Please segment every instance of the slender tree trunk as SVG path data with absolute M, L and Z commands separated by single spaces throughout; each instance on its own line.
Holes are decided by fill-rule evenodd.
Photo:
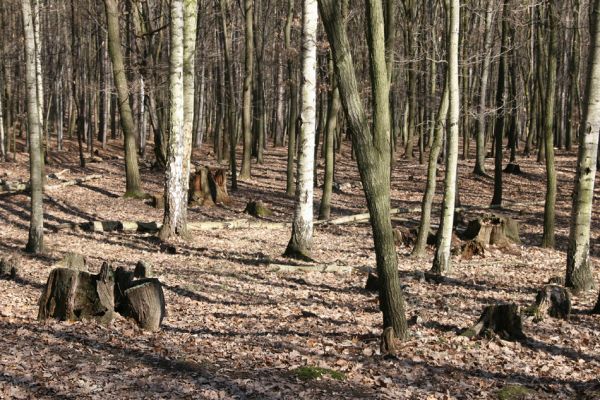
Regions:
M 546 161 L 547 181 L 546 194 L 544 212 L 544 224 L 543 231 L 542 246 L 548 248 L 554 248 L 555 244 L 555 210 L 557 183 L 554 161 L 554 120 L 556 77 L 557 71 L 557 43 L 558 39 L 557 14 L 559 5 L 557 0 L 548 0 L 548 7 L 549 36 L 548 41 L 548 63 L 545 110 L 544 115 L 544 140 Z
M 584 106 L 582 110 L 582 119 L 579 134 L 579 146 L 571 215 L 568 247 L 565 285 L 572 288 L 575 292 L 587 291 L 595 286 L 592 273 L 589 254 L 590 242 L 590 228 L 592 212 L 600 127 L 600 0 L 594 0 L 591 21 L 588 69 L 586 79 Z M 600 310 L 599 305 L 595 307 Z
M 421 218 L 416 241 L 411 255 L 415 257 L 420 257 L 424 256 L 430 227 L 431 210 L 436 188 L 436 178 L 438 166 L 438 160 L 442 144 L 443 133 L 446 128 L 447 115 L 449 104 L 449 99 L 448 84 L 445 82 L 442 98 L 438 110 L 436 119 L 434 135 L 429 155 L 427 174 L 427 180 L 425 192 L 423 196 L 421 208 Z
M 245 36 L 245 67 L 243 89 L 242 130 L 243 128 L 243 155 L 240 175 L 240 179 L 249 179 L 251 175 L 251 161 L 252 139 L 252 93 L 254 77 L 253 78 L 254 70 L 253 66 L 254 64 L 253 20 L 254 8 L 254 0 L 244 0 L 245 24 L 244 28 Z
M 436 249 L 432 267 L 432 271 L 438 274 L 446 274 L 451 268 L 451 244 L 455 205 L 457 178 L 458 152 L 460 104 L 459 72 L 458 68 L 460 13 L 460 0 L 446 0 L 448 24 L 448 75 L 449 109 L 447 136 L 447 151 L 443 201 L 440 226 L 437 238 Z
M 502 27 L 502 34 L 498 75 L 496 97 L 496 113 L 494 131 L 495 158 L 494 173 L 494 192 L 491 204 L 497 206 L 501 206 L 503 190 L 502 185 L 503 138 L 504 135 L 506 106 L 505 101 L 505 81 L 508 45 L 508 24 L 509 0 L 504 0 L 503 4 Z
M 335 161 L 334 144 L 335 131 L 337 126 L 337 121 L 340 103 L 339 91 L 332 58 L 330 53 L 329 62 L 329 75 L 331 83 L 331 88 L 329 96 L 329 104 L 327 114 L 327 120 L 325 130 L 325 168 L 324 175 L 323 192 L 319 210 L 319 220 L 325 220 L 330 218 L 332 189 L 334 176 L 334 165 Z
M 144 196 L 141 187 L 136 147 L 136 136 L 133 116 L 129 102 L 129 92 L 121 48 L 121 44 L 119 30 L 119 12 L 116 0 L 104 0 L 106 12 L 108 31 L 108 38 L 109 54 L 112 62 L 113 68 L 114 81 L 118 96 L 118 103 L 121 125 L 125 138 L 125 154 L 126 188 L 125 197 L 139 198 Z
M 292 235 L 284 254 L 287 256 L 304 259 L 309 258 L 312 246 L 313 226 L 314 165 L 314 158 L 316 119 L 317 68 L 317 47 L 318 7 L 317 0 L 304 0 L 302 16 L 302 75 L 299 148 L 297 166 L 297 175 L 294 216 L 292 226 Z
M 43 195 L 41 133 L 38 96 L 37 77 L 38 70 L 36 66 L 36 45 L 31 5 L 29 0 L 21 1 L 25 41 L 27 104 L 27 116 L 29 133 L 31 200 L 30 224 L 28 240 L 25 251 L 37 254 L 44 252 L 43 215 Z
M 487 91 L 491 61 L 494 33 L 493 23 L 494 17 L 493 8 L 496 3 L 492 0 L 487 0 L 485 23 L 484 54 L 484 58 L 482 64 L 482 71 L 479 95 L 479 109 L 477 125 L 476 144 L 476 157 L 474 171 L 475 174 L 485 176 L 486 174 L 485 165 L 486 149 L 485 145 L 486 123 L 486 113 L 487 109 L 486 105 Z

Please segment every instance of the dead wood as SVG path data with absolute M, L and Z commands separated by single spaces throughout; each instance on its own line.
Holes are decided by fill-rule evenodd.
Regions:
M 87 261 L 85 257 L 81 254 L 73 252 L 69 252 L 59 261 L 52 267 L 57 268 L 66 268 L 73 269 L 81 271 L 88 271 Z
M 273 213 L 269 207 L 262 201 L 258 200 L 259 201 L 252 201 L 248 202 L 245 208 L 244 212 L 250 215 L 258 218 L 262 218 L 267 217 L 272 215 Z
M 509 163 L 505 168 L 503 171 L 504 172 L 510 174 L 518 175 L 522 174 L 522 172 L 519 164 L 513 163 Z
M 16 258 L 0 258 L 0 278 L 5 279 L 16 279 L 18 272 L 18 263 Z
M 228 194 L 227 189 L 227 171 L 224 169 L 218 169 L 213 172 L 208 174 L 208 181 L 212 197 L 215 204 L 230 204 L 231 201 Z
M 471 240 L 478 241 L 484 245 L 505 245 L 511 243 L 520 243 L 518 222 L 510 217 L 491 215 L 475 219 L 470 221 L 466 229 L 462 235 L 462 240 Z
M 51 185 L 47 185 L 43 188 L 46 190 L 52 190 L 83 183 L 92 180 L 102 178 L 102 175 L 98 174 L 92 174 L 94 175 L 89 175 L 85 177 L 70 180 Z
M 349 266 L 335 265 L 337 264 L 325 265 L 310 264 L 302 265 L 276 264 L 271 263 L 273 264 L 269 264 L 269 272 L 311 272 L 334 273 L 347 274 L 353 272 L 353 267 Z
M 569 320 L 571 310 L 571 293 L 567 288 L 557 285 L 550 284 L 543 287 L 537 294 L 534 305 L 532 307 L 533 314 L 536 320 L 542 320 L 546 314 L 554 318 Z
M 499 335 L 502 339 L 511 341 L 522 340 L 526 338 L 522 330 L 522 322 L 519 308 L 515 303 L 509 304 L 499 304 L 486 306 L 477 323 L 472 327 L 463 332 L 461 335 L 472 338 L 489 337 L 494 334 Z
M 195 173 L 190 176 L 190 181 L 188 199 L 189 204 L 200 206 L 210 206 L 214 205 L 214 201 L 209 182 L 210 170 L 206 167 L 198 167 Z
M 159 329 L 165 314 L 165 306 L 164 295 L 161 284 L 155 277 L 141 280 L 134 281 L 132 286 L 125 291 L 124 294 L 127 301 L 127 315 L 136 320 L 140 327 L 146 330 L 155 331 Z
M 114 296 L 113 292 L 114 282 L 114 275 L 108 264 L 104 264 L 98 275 L 93 275 L 88 272 L 65 268 L 56 268 L 51 271 L 46 285 L 39 302 L 38 320 L 42 321 L 52 317 L 61 320 L 77 321 L 85 319 L 92 319 L 105 324 L 110 323 L 114 315 Z

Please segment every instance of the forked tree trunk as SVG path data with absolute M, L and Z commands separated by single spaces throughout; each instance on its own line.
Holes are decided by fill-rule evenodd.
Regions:
M 571 215 L 565 284 L 576 292 L 588 290 L 595 286 L 591 269 L 589 252 L 590 244 L 590 230 L 596 170 L 600 124 L 600 0 L 594 0 L 593 6 L 590 48 L 583 113 L 582 121 L 579 134 L 579 146 Z M 600 313 L 600 296 L 596 307 Z
M 32 253 L 40 253 L 44 251 L 43 218 L 43 203 L 42 198 L 43 194 L 41 133 L 37 86 L 36 69 L 36 47 L 31 6 L 29 0 L 25 0 L 21 2 L 22 4 L 22 12 L 25 40 L 26 70 L 27 105 L 27 113 L 29 136 L 30 170 L 31 192 L 31 206 L 30 223 L 28 241 L 26 247 L 26 251 Z
M 457 181 L 459 118 L 460 113 L 458 55 L 460 16 L 460 7 L 459 0 L 447 0 L 446 4 L 448 19 L 448 79 L 449 103 L 449 113 L 447 135 L 447 151 L 441 221 L 437 239 L 435 255 L 433 262 L 432 271 L 439 274 L 444 274 L 449 271 L 451 261 L 450 254 L 454 215 Z
M 304 0 L 302 18 L 303 29 L 302 36 L 302 75 L 299 150 L 297 165 L 297 177 L 295 199 L 295 206 L 291 237 L 284 254 L 296 258 L 309 258 L 312 245 L 313 228 L 314 165 L 316 118 L 317 68 L 317 45 L 318 5 L 317 0 Z
M 378 275 L 381 281 L 379 296 L 384 328 L 392 328 L 397 338 L 406 339 L 409 334 L 405 316 L 404 303 L 397 270 L 398 263 L 390 217 L 390 175 L 389 160 L 390 154 L 389 83 L 385 59 L 383 13 L 380 1 L 373 0 L 367 1 L 368 43 L 370 52 L 371 82 L 373 93 L 373 131 L 369 125 L 358 89 L 357 79 L 345 26 L 337 0 L 320 0 L 319 5 L 325 28 L 332 49 L 339 86 L 340 94 L 350 130 L 369 211 L 375 247 Z
M 112 62 L 113 68 L 114 81 L 118 96 L 118 105 L 121 124 L 125 138 L 125 158 L 126 180 L 126 188 L 125 197 L 131 197 L 138 198 L 144 195 L 141 189 L 141 185 L 139 171 L 136 147 L 136 136 L 133 116 L 129 102 L 129 91 L 121 47 L 121 43 L 119 31 L 119 14 L 118 5 L 116 0 L 104 0 L 107 20 L 109 54 Z

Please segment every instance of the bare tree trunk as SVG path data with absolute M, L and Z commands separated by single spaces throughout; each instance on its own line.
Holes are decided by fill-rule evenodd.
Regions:
M 41 133 L 38 97 L 36 55 L 37 53 L 32 12 L 29 0 L 23 0 L 22 5 L 22 13 L 24 29 L 25 43 L 26 65 L 27 109 L 27 114 L 29 134 L 30 166 L 31 198 L 31 209 L 28 241 L 25 250 L 30 253 L 38 254 L 44 251 L 43 216 L 43 195 Z
M 439 274 L 445 274 L 450 270 L 451 264 L 450 254 L 456 195 L 458 155 L 460 102 L 459 73 L 458 68 L 460 13 L 460 0 L 446 0 L 448 24 L 448 80 L 449 102 L 449 112 L 447 134 L 447 151 L 443 201 L 440 226 L 437 238 L 436 249 L 432 268 L 432 272 Z
M 125 197 L 139 198 L 144 196 L 141 187 L 136 147 L 136 137 L 132 111 L 129 102 L 129 92 L 121 48 L 121 44 L 119 30 L 119 12 L 116 0 L 104 0 L 107 20 L 109 53 L 113 66 L 114 81 L 118 96 L 118 103 L 121 125 L 125 138 L 125 158 L 126 180 L 126 188 Z
M 317 46 L 318 8 L 317 0 L 303 0 L 302 23 L 303 28 L 302 37 L 302 75 L 299 150 L 297 165 L 297 175 L 294 218 L 292 224 L 292 235 L 284 254 L 291 257 L 300 258 L 309 258 L 312 245 L 313 227 L 314 166 L 314 158 L 316 119 L 317 67 Z
M 242 119 L 243 131 L 243 155 L 240 175 L 240 179 L 249 179 L 251 175 L 251 161 L 252 139 L 252 93 L 254 78 L 254 59 L 253 24 L 254 0 L 244 0 L 245 24 L 244 30 L 245 34 L 245 67 L 243 89 L 243 107 L 242 111 L 243 115 Z
M 590 228 L 592 211 L 600 126 L 600 0 L 594 0 L 592 13 L 590 35 L 589 56 L 583 112 L 579 135 L 579 146 L 571 215 L 568 249 L 567 253 L 566 286 L 571 288 L 576 292 L 586 291 L 594 287 L 594 280 L 590 264 L 589 250 L 590 246 Z M 596 308 L 600 310 L 598 304 Z

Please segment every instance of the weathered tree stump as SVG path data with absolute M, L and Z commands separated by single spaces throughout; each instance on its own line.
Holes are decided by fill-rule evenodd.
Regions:
M 245 208 L 244 212 L 255 217 L 260 218 L 271 216 L 273 213 L 267 205 L 263 201 L 257 200 L 259 201 L 252 201 L 248 202 Z
M 226 178 L 227 172 L 223 169 L 218 169 L 212 173 L 208 174 L 210 191 L 211 191 L 212 198 L 215 204 L 230 204 L 230 199 L 227 190 L 226 183 L 227 179 Z
M 206 167 L 199 167 L 194 174 L 190 176 L 190 181 L 188 199 L 189 203 L 200 206 L 212 206 L 214 203 L 209 182 L 210 170 Z
M 137 262 L 134 270 L 133 277 L 139 279 L 150 278 L 153 274 L 152 269 L 152 265 L 151 264 L 141 260 Z
M 502 171 L 509 174 L 513 174 L 518 175 L 522 174 L 519 164 L 514 163 L 510 163 L 505 167 L 506 168 Z
M 164 209 L 164 194 L 162 193 L 156 193 L 151 195 L 150 201 L 150 205 L 155 208 L 158 209 Z
M 88 270 L 87 261 L 84 256 L 78 253 L 73 252 L 69 252 L 58 262 L 53 266 L 56 268 L 65 268 L 78 270 L 87 272 Z
M 503 339 L 512 341 L 525 339 L 526 337 L 522 330 L 522 322 L 519 307 L 515 304 L 499 304 L 486 306 L 477 324 L 463 332 L 462 335 L 468 337 L 480 337 L 484 336 L 488 337 L 493 334 L 497 334 Z
M 393 230 L 394 241 L 396 245 L 402 245 L 400 246 L 410 247 L 415 243 L 417 235 L 416 236 L 417 229 L 410 229 L 405 227 L 399 226 Z
M 504 245 L 510 243 L 520 243 L 518 222 L 509 217 L 491 215 L 483 217 L 470 221 L 465 231 L 462 235 L 462 240 L 473 240 L 478 241 L 484 245 Z
M 165 305 L 162 287 L 158 279 L 153 278 L 149 278 L 133 282 L 133 286 L 124 291 L 127 302 L 127 315 L 136 320 L 140 327 L 146 330 L 155 331 L 159 329 L 165 314 Z
M 571 311 L 571 295 L 569 290 L 561 286 L 555 285 L 546 285 L 538 292 L 533 309 L 533 313 L 536 320 L 542 320 L 544 315 L 547 314 L 552 317 L 565 320 L 569 319 Z
M 481 242 L 474 240 L 470 240 L 465 242 L 456 249 L 460 249 L 461 258 L 464 260 L 471 260 L 475 256 L 482 256 L 485 254 L 485 250 L 484 246 Z
M 127 311 L 127 301 L 124 293 L 128 289 L 133 285 L 134 272 L 129 271 L 124 268 L 120 266 L 114 271 L 114 304 L 115 310 L 121 314 L 125 314 Z
M 5 279 L 15 279 L 18 273 L 18 267 L 17 262 L 15 258 L 0 258 L 0 278 Z
M 61 320 L 77 321 L 85 319 L 92 319 L 105 324 L 110 323 L 114 315 L 114 275 L 109 265 L 105 263 L 98 275 L 93 275 L 88 272 L 65 268 L 57 268 L 52 270 L 39 302 L 38 320 L 45 320 L 49 318 L 55 318 Z

